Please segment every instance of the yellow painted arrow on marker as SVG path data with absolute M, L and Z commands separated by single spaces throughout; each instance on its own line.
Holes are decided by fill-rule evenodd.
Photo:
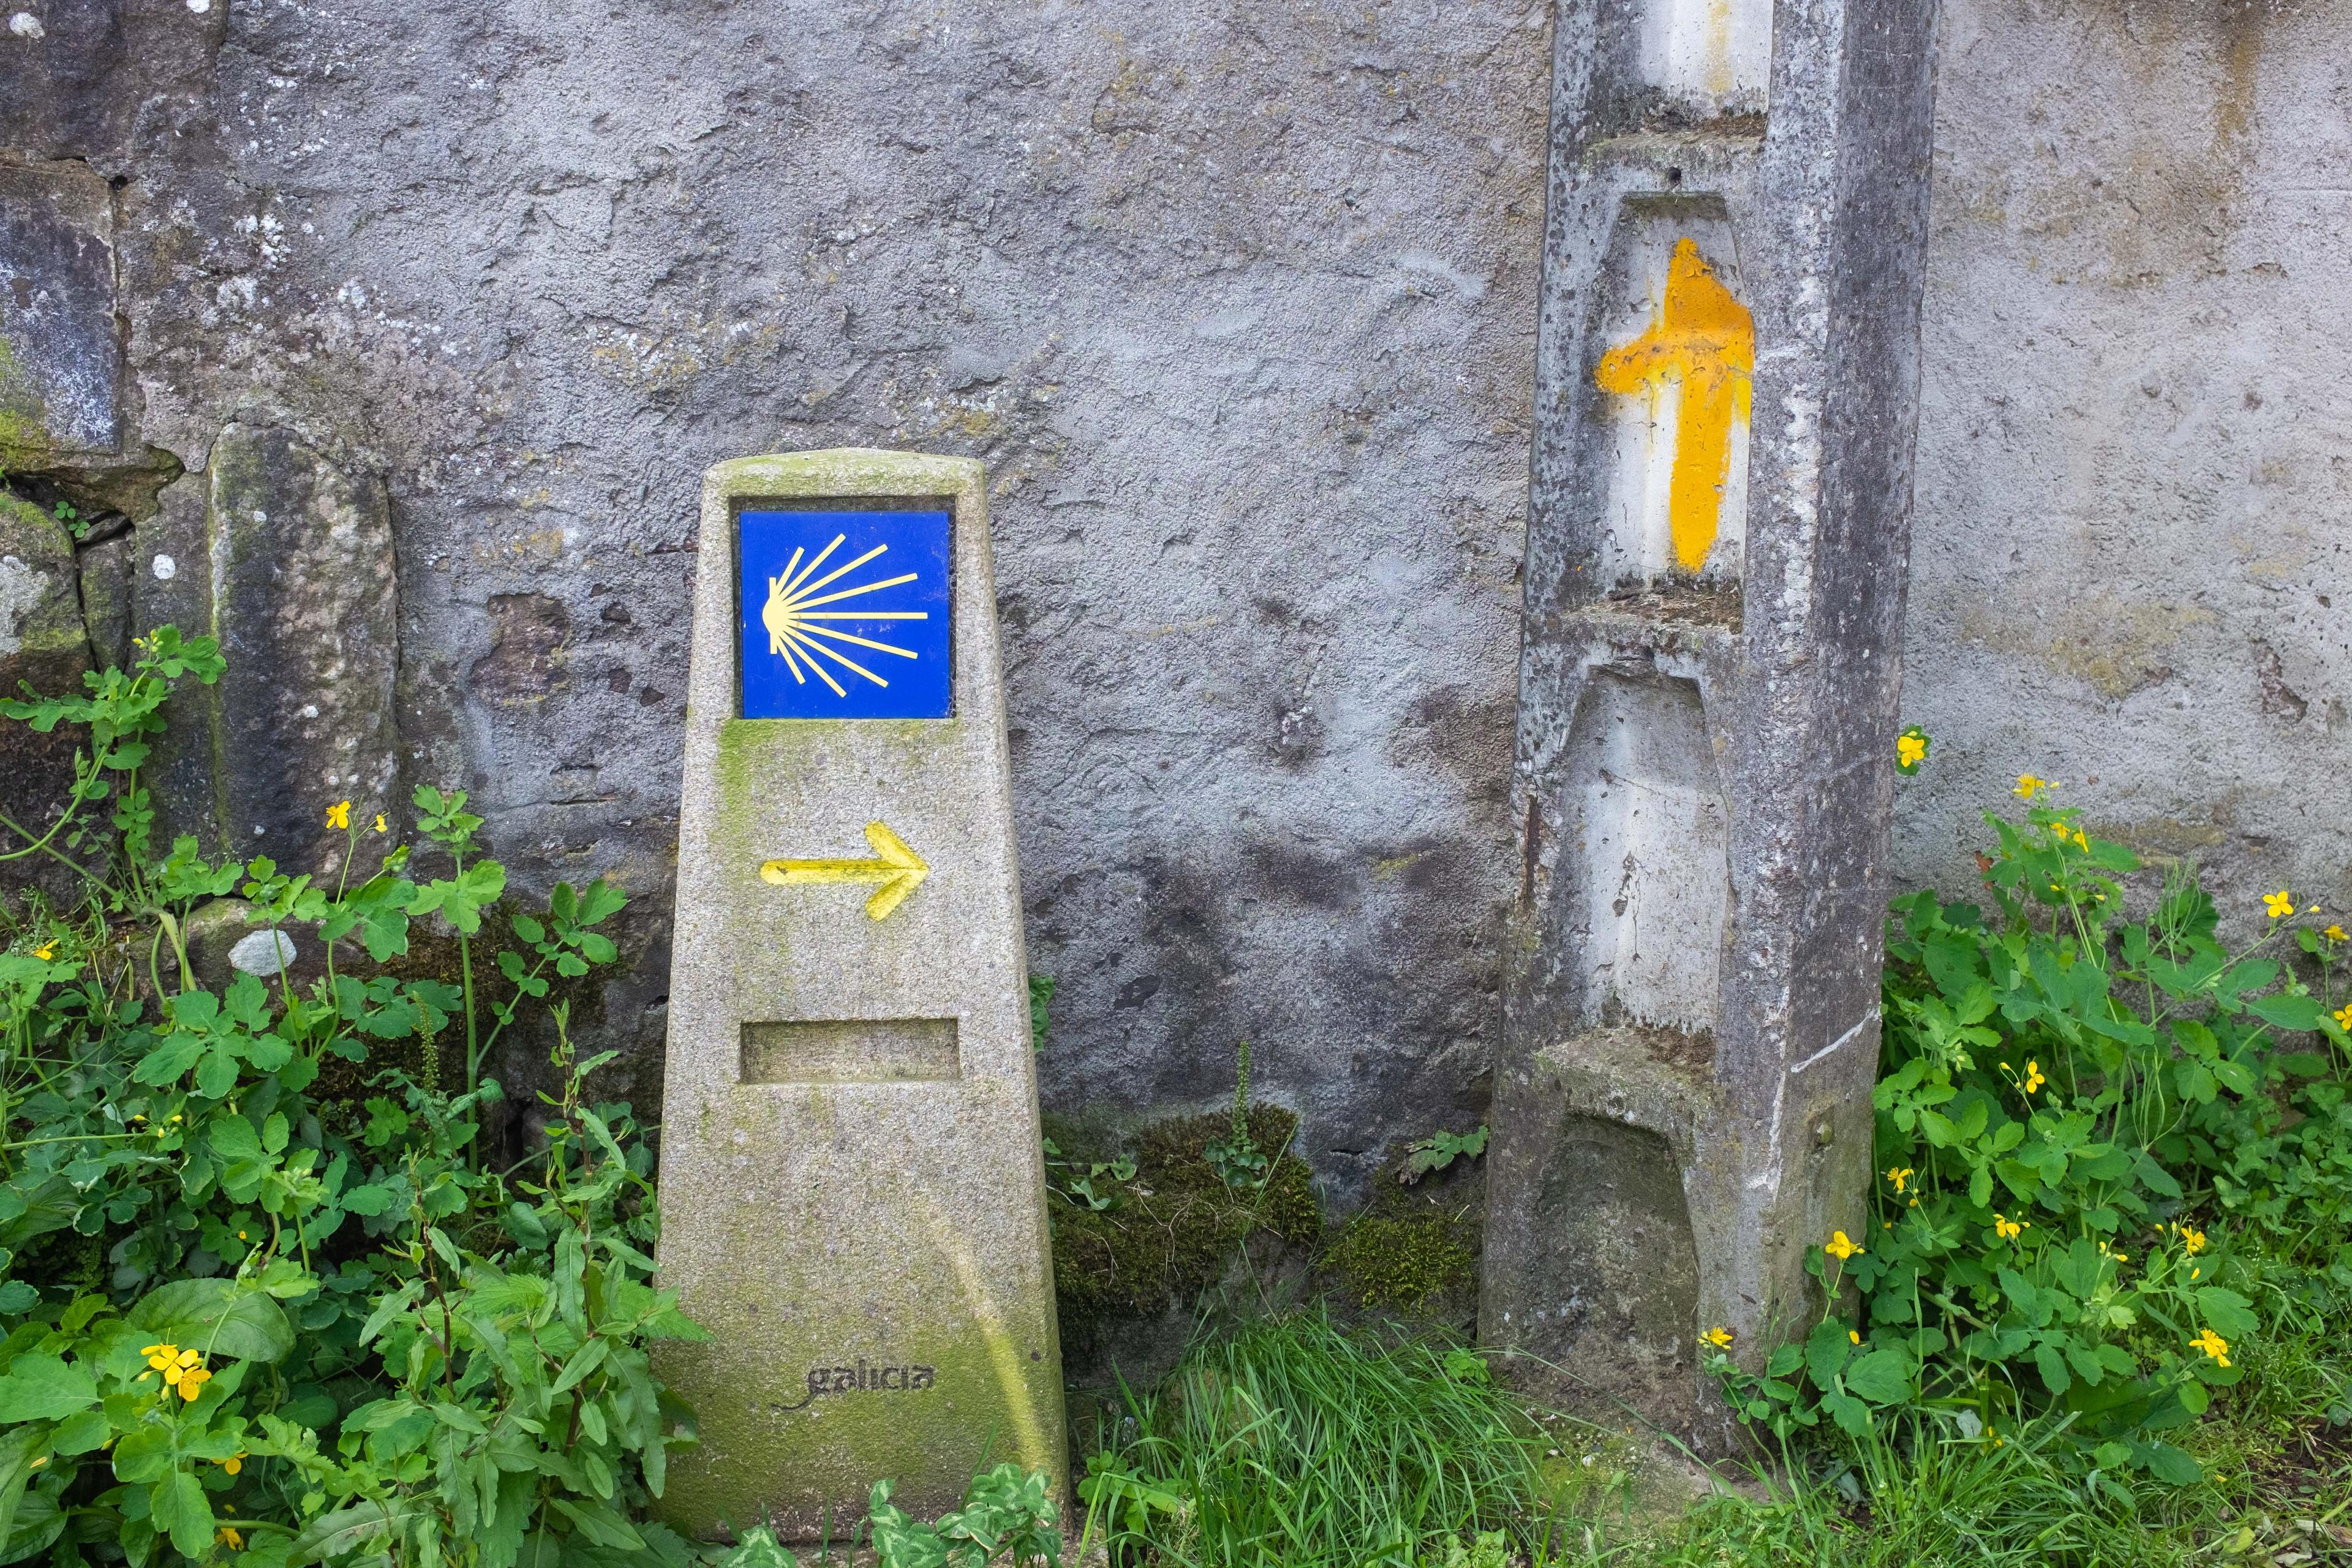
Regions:
M 819 884 L 882 884 L 867 900 L 864 910 L 871 920 L 881 921 L 896 910 L 929 874 L 929 866 L 881 821 L 867 823 L 864 834 L 877 858 L 848 858 L 774 859 L 763 863 L 759 870 L 762 879 L 779 886 Z

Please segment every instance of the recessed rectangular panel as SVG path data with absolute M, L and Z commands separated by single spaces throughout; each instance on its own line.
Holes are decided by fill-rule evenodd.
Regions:
M 961 1073 L 956 1018 L 900 1018 L 895 1019 L 772 1022 L 745 1022 L 741 1026 L 741 1081 L 746 1084 L 887 1082 L 955 1079 Z
M 740 712 L 745 719 L 943 719 L 952 716 L 951 514 L 944 510 L 746 510 L 738 517 L 738 583 Z

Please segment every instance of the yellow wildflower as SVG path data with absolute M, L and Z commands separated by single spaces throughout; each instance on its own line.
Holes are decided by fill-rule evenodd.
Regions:
M 216 1532 L 216 1542 L 233 1551 L 241 1549 L 244 1543 L 244 1538 L 235 1527 L 221 1526 Z
M 1733 1342 L 1735 1337 L 1732 1331 L 1725 1327 L 1712 1328 L 1700 1337 L 1702 1342 L 1719 1350 L 1727 1349 Z
M 141 1353 L 147 1358 L 147 1365 L 160 1371 L 173 1367 L 180 1353 L 178 1346 L 171 1343 L 156 1343 L 142 1348 Z
M 1849 1335 L 1850 1342 L 1857 1345 L 1861 1343 L 1861 1337 L 1858 1331 L 1849 1329 Z
M 1885 1178 L 1895 1188 L 1898 1194 L 1906 1191 L 1909 1178 L 1915 1173 L 1913 1169 L 1908 1167 L 1889 1168 L 1885 1174 Z
M 2058 787 L 2055 781 L 2042 779 L 2030 773 L 2020 774 L 2014 793 L 2022 799 L 2032 801 L 2039 793 Z
M 2342 942 L 2350 939 L 2340 924 L 2330 924 L 2323 933 L 2331 942 Z
M 2337 1010 L 2333 1016 L 2339 1026 L 2352 1032 L 2352 1005 L 2348 1005 L 2345 1007 Z
M 2014 1239 L 2020 1237 L 2023 1229 L 2032 1227 L 2029 1222 L 2009 1220 L 2003 1214 L 1996 1211 L 1994 1216 L 1997 1237 L 2002 1239 Z
M 1862 1253 L 1865 1250 L 1851 1240 L 1842 1229 L 1834 1232 L 1832 1239 L 1824 1245 L 1824 1251 L 1842 1262 Z
M 240 1473 L 242 1467 L 242 1459 L 247 1456 L 242 1451 L 237 1454 L 218 1462 L 226 1473 L 232 1477 Z
M 1916 731 L 1907 731 L 1898 736 L 1897 746 L 1898 765 L 1906 768 L 1916 766 L 1926 757 L 1927 747 L 1927 737 Z
M 329 807 L 326 814 L 326 825 L 336 829 L 347 829 L 349 826 L 349 816 L 352 801 L 344 800 Z
M 34 957 L 46 962 L 51 960 L 54 956 L 56 945 L 55 939 L 44 942 L 34 950 Z
M 167 1381 L 171 1380 L 176 1371 L 176 1389 L 184 1402 L 197 1398 L 203 1384 L 211 1380 L 214 1375 L 201 1364 L 201 1357 L 194 1352 L 184 1352 L 178 1366 L 166 1372 Z
M 2026 1075 L 2022 1085 L 2023 1092 L 2029 1095 L 2038 1090 L 2047 1080 L 2039 1069 L 2037 1061 L 2029 1058 L 2026 1068 Z
M 2192 1347 L 2200 1349 L 2220 1366 L 2225 1368 L 2231 1365 L 2228 1354 L 2229 1343 L 2213 1331 L 2211 1328 L 2208 1327 L 2189 1342 Z
M 384 814 L 380 813 L 375 816 L 373 823 L 373 831 L 379 834 L 386 833 L 387 829 L 386 818 Z
M 2076 829 L 2073 836 L 2074 841 L 2078 848 L 2087 852 L 2088 847 L 2087 836 L 2081 830 Z
M 2204 1233 L 2189 1225 L 2183 1224 L 2175 1227 L 2182 1241 L 2184 1253 L 2188 1255 L 2194 1255 L 2203 1250 L 2208 1243 Z
M 2293 913 L 2294 909 L 2294 900 L 2289 890 L 2283 889 L 2264 895 L 2263 900 L 2268 916 L 2273 919 L 2283 918 Z

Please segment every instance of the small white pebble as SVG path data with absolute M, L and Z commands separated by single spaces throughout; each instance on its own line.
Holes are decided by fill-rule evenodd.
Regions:
M 158 554 L 153 559 L 152 565 L 152 575 L 159 581 L 171 581 L 176 576 L 176 563 L 173 557 L 167 554 Z
M 204 15 L 211 9 L 212 0 L 186 0 L 187 8 L 194 14 Z
M 1596 1456 L 1587 1455 L 1582 1458 L 1581 1463 L 1584 1468 L 1590 1468 L 1594 1465 Z
M 306 704 L 301 710 L 302 716 L 307 719 L 316 719 L 319 715 L 319 710 L 316 704 Z
M 16 37 L 30 40 L 42 38 L 45 35 L 45 28 L 39 18 L 29 11 L 19 11 L 11 16 L 9 22 L 9 32 Z

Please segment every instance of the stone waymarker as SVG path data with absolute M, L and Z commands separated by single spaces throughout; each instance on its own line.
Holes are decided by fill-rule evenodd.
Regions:
M 1568 1369 L 1557 1393 L 1614 1416 L 1619 1398 L 1710 1447 L 1729 1437 L 1721 1403 L 1702 1384 L 1696 1336 L 1726 1327 L 1747 1365 L 1818 1314 L 1804 1261 L 1836 1228 L 1864 1234 L 1907 530 L 1931 89 L 1934 0 L 1571 0 L 1559 16 L 1516 784 L 1525 850 L 1496 1096 L 1480 1330 Z
M 695 605 L 662 1151 L 662 1279 L 713 1339 L 666 1350 L 663 1373 L 699 1413 L 702 1447 L 672 1467 L 664 1510 L 695 1534 L 767 1521 L 799 1537 L 860 1519 L 873 1480 L 894 1479 L 898 1505 L 931 1516 L 955 1506 L 976 1468 L 1007 1458 L 1062 1479 L 1066 1451 L 983 473 L 976 461 L 879 451 L 843 450 L 737 459 L 706 476 Z

